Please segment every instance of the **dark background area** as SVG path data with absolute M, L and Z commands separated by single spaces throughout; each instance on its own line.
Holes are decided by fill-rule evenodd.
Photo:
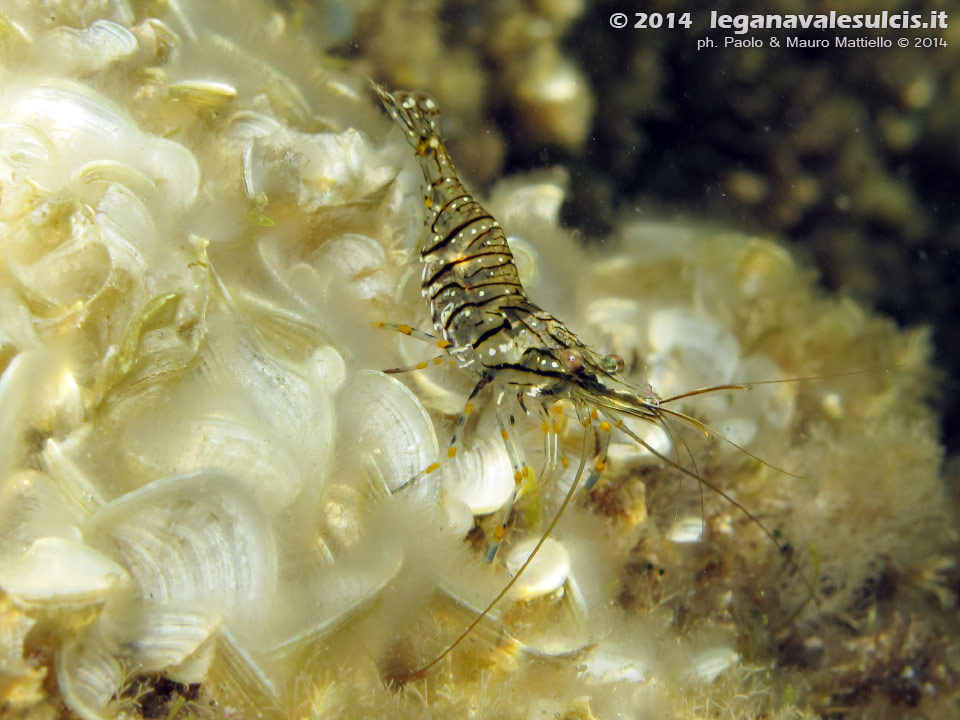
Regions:
M 591 79 L 599 106 L 587 152 L 571 158 L 574 181 L 566 213 L 569 223 L 601 233 L 638 198 L 653 199 L 662 207 L 724 221 L 748 231 L 777 234 L 820 271 L 824 284 L 892 317 L 905 326 L 924 324 L 933 327 L 936 365 L 943 370 L 942 382 L 931 399 L 943 415 L 943 439 L 952 454 L 960 450 L 960 402 L 957 379 L 960 368 L 960 298 L 960 81 L 957 46 L 897 49 L 894 30 L 878 33 L 895 39 L 893 48 L 825 49 L 784 48 L 783 37 L 833 38 L 835 32 L 778 32 L 782 47 L 696 50 L 696 39 L 709 36 L 719 43 L 730 32 L 695 27 L 690 30 L 611 30 L 607 22 L 617 3 L 600 4 L 586 13 L 566 37 L 567 50 Z M 703 26 L 711 10 L 734 12 L 729 3 L 706 5 L 663 2 L 664 12 L 692 11 Z M 524 152 L 519 138 L 510 144 L 509 165 L 525 167 L 544 160 Z M 775 3 L 737 3 L 736 12 L 763 11 Z M 953 34 L 930 30 L 901 33 L 908 37 L 949 37 Z M 919 3 L 897 7 L 927 14 L 932 6 Z M 769 33 L 753 31 L 741 37 L 769 39 Z
M 960 451 L 960 335 L 957 331 L 960 244 L 960 6 L 957 2 L 771 0 L 751 2 L 672 0 L 638 3 L 564 0 L 426 1 L 399 5 L 371 2 L 338 53 L 368 65 L 369 74 L 397 87 L 417 87 L 434 93 L 443 108 L 446 134 L 462 172 L 478 191 L 501 175 L 561 164 L 572 171 L 564 222 L 581 229 L 586 240 L 604 237 L 616 223 L 637 215 L 702 219 L 745 231 L 783 238 L 802 261 L 817 268 L 825 286 L 894 318 L 901 326 L 930 326 L 941 380 L 929 399 L 943 416 L 942 438 L 951 454 Z M 950 27 L 945 30 L 750 30 L 745 34 L 708 27 L 710 13 L 874 13 L 885 9 L 892 13 L 946 11 Z M 610 26 L 611 13 L 691 13 L 692 28 L 616 29 Z M 565 107 L 536 96 L 564 63 L 577 69 L 580 94 Z M 807 39 L 888 38 L 890 48 L 785 48 L 787 35 Z M 593 100 L 585 131 L 573 142 L 542 128 L 568 120 L 572 128 Z M 764 40 L 764 48 L 723 48 L 726 36 Z M 431 40 L 399 48 L 393 39 L 406 30 Z M 934 47 L 913 47 L 915 37 L 944 41 Z M 697 40 L 710 37 L 718 47 L 697 51 Z M 771 35 L 781 40 L 778 48 L 768 47 Z M 908 48 L 897 47 L 901 36 L 911 41 Z

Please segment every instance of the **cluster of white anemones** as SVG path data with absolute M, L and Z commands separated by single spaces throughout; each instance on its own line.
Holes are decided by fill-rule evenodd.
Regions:
M 401 547 L 371 541 L 361 510 L 432 462 L 438 452 L 433 425 L 415 396 L 397 381 L 363 367 L 376 363 L 349 325 L 369 324 L 390 305 L 393 280 L 384 247 L 370 236 L 325 222 L 325 214 L 370 201 L 356 225 L 380 231 L 377 212 L 398 216 L 402 199 L 393 164 L 365 135 L 349 127 L 311 133 L 288 119 L 292 84 L 251 56 L 244 67 L 238 46 L 176 13 L 141 20 L 125 6 L 91 13 L 79 27 L 49 27 L 27 8 L 2 18 L 6 42 L 24 56 L 5 65 L 0 103 L 0 163 L 2 243 L 0 445 L 3 502 L 0 588 L 34 614 L 56 608 L 88 611 L 79 627 L 67 626 L 56 660 L 57 683 L 69 708 L 86 718 L 110 717 L 123 707 L 122 689 L 132 676 L 157 672 L 185 683 L 221 681 L 254 706 L 280 706 L 286 658 L 298 644 L 315 642 L 382 589 L 404 561 Z M 256 72 L 270 77 L 261 92 L 242 92 Z M 188 62 L 200 44 L 208 48 L 199 67 Z M 344 102 L 364 103 L 343 86 Z
M 395 705 L 390 663 L 410 672 L 444 647 L 520 566 L 570 482 L 575 462 L 550 483 L 524 485 L 526 528 L 511 528 L 501 566 L 488 567 L 462 542 L 477 520 L 497 513 L 513 491 L 513 471 L 491 417 L 481 417 L 460 454 L 397 493 L 439 457 L 473 380 L 446 364 L 399 380 L 378 370 L 425 360 L 432 348 L 374 327 L 375 321 L 408 322 L 430 330 L 414 259 L 419 229 L 418 171 L 398 134 L 382 146 L 370 134 L 387 128 L 361 78 L 323 76 L 319 95 L 306 90 L 205 16 L 208 26 L 175 1 L 133 9 L 124 3 L 62 4 L 56 26 L 26 3 L 0 13 L 4 56 L 0 92 L 0 587 L 18 606 L 18 653 L 38 617 L 53 622 L 56 682 L 67 706 L 86 720 L 137 710 L 130 682 L 156 674 L 203 687 L 208 706 L 294 713 Z M 618 352 L 665 397 L 704 385 L 780 377 L 777 366 L 763 354 L 745 358 L 706 263 L 690 264 L 710 233 L 648 224 L 629 225 L 616 255 L 595 263 L 557 225 L 564 178 L 550 176 L 503 183 L 490 204 L 508 232 L 530 295 L 606 352 Z M 529 696 L 514 712 L 622 712 L 694 689 L 694 699 L 726 669 L 749 678 L 750 693 L 733 681 L 729 696 L 763 697 L 756 672 L 739 669 L 730 628 L 712 628 L 678 649 L 663 649 L 664 617 L 628 620 L 613 600 L 629 543 L 587 510 L 575 507 L 507 602 L 463 652 L 485 666 L 534 668 L 551 658 L 563 664 L 562 691 L 547 691 L 520 673 L 500 687 L 504 697 Z M 795 413 L 791 387 L 781 385 L 750 394 L 707 398 L 696 412 L 743 448 L 786 427 Z M 794 269 L 773 245 L 727 237 L 723 248 L 743 266 L 736 292 L 749 298 Z M 485 702 L 486 682 L 477 670 L 433 700 L 405 690 L 406 709 L 430 702 L 438 714 Z M 619 434 L 610 448 L 611 473 L 632 473 L 655 458 Z M 696 508 L 679 516 L 667 535 L 677 545 L 699 541 L 705 522 Z M 545 456 L 539 422 L 519 430 L 527 458 L 535 469 Z M 680 456 L 660 426 L 632 423 L 661 454 Z M 283 43 L 283 18 L 258 9 L 275 53 Z M 567 454 L 578 453 L 580 430 L 568 422 L 560 437 Z M 429 638 L 407 658 L 398 639 L 412 634 Z M 643 507 L 635 508 L 627 525 L 643 525 Z

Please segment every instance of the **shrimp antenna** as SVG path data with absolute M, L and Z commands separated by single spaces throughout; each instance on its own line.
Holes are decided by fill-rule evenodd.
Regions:
M 699 470 L 692 452 L 684 439 L 676 436 L 666 418 L 661 415 L 656 418 L 657 424 L 661 427 L 670 439 L 671 445 L 674 448 L 677 465 L 681 464 L 680 453 L 679 447 L 682 446 L 694 468 L 694 472 L 699 476 Z M 705 505 L 702 485 L 698 483 L 698 488 L 700 496 L 701 514 L 701 532 L 705 533 L 704 509 Z M 678 521 L 680 509 L 679 495 L 673 521 L 675 525 Z
M 718 486 L 661 453 L 640 437 L 624 424 L 620 423 L 618 428 L 657 458 L 706 487 L 738 509 L 742 514 L 758 527 L 782 553 L 784 548 L 775 534 L 749 509 Z M 819 608 L 819 604 L 814 586 L 791 557 L 783 555 L 790 566 L 799 576 L 808 593 L 808 598 L 790 615 L 790 619 L 795 617 L 811 599 Z M 604 414 L 609 420 L 614 420 L 605 410 Z
M 837 373 L 770 380 L 753 381 L 704 387 L 661 399 L 661 403 L 674 402 L 681 399 L 724 390 L 751 390 L 753 386 L 789 383 L 796 383 L 819 380 L 840 378 L 879 372 L 887 372 L 903 367 L 903 363 L 889 368 L 871 368 Z
M 794 478 L 804 480 L 809 478 L 792 473 L 769 462 L 758 456 L 725 436 L 716 430 L 711 426 L 684 413 L 664 407 L 659 407 L 661 412 L 683 420 L 695 426 L 709 436 L 717 437 L 735 448 L 744 454 L 765 466 L 770 468 L 775 471 Z

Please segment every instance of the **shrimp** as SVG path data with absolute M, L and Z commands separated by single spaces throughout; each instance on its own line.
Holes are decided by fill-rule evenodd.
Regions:
M 764 462 L 694 418 L 665 406 L 683 398 L 714 391 L 749 389 L 749 385 L 723 385 L 661 399 L 651 387 L 633 385 L 623 376 L 624 360 L 616 355 L 601 355 L 582 342 L 565 324 L 527 298 L 505 235 L 499 223 L 464 189 L 441 137 L 439 109 L 431 97 L 421 92 L 392 92 L 373 82 L 372 86 L 414 150 L 423 174 L 427 235 L 420 253 L 422 265 L 422 295 L 428 302 L 433 325 L 440 338 L 404 325 L 379 324 L 436 344 L 460 367 L 477 378 L 455 427 L 447 455 L 454 458 L 468 417 L 481 393 L 489 393 L 514 474 L 515 488 L 502 510 L 484 556 L 488 562 L 495 558 L 520 485 L 529 474 L 522 452 L 512 435 L 512 403 L 517 402 L 526 414 L 544 419 L 563 401 L 570 403 L 584 429 L 583 444 L 575 477 L 556 512 L 525 561 L 505 586 L 445 650 L 405 678 L 422 676 L 455 649 L 508 593 L 545 543 L 580 486 L 590 491 L 605 470 L 611 433 L 617 429 L 661 460 L 731 503 L 760 528 L 780 550 L 780 541 L 755 515 L 720 488 L 704 479 L 700 474 L 663 455 L 623 423 L 624 416 L 664 425 L 667 417 L 679 419 L 706 434 L 722 438 L 756 460 Z M 386 372 L 400 372 L 428 367 L 429 361 L 407 368 L 395 368 Z M 814 598 L 813 586 L 788 557 Z M 431 473 L 440 466 L 435 462 L 420 475 Z

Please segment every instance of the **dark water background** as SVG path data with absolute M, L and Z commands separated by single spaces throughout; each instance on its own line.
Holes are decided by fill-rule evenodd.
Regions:
M 603 238 L 617 223 L 650 213 L 696 219 L 785 240 L 802 261 L 818 269 L 823 285 L 893 318 L 904 327 L 930 326 L 940 381 L 929 398 L 942 417 L 942 440 L 951 456 L 960 452 L 960 332 L 956 331 L 960 305 L 960 5 L 957 1 L 761 0 L 745 2 L 574 0 L 423 0 L 405 3 L 289 0 L 290 7 L 317 28 L 340 28 L 334 51 L 384 81 L 434 92 L 444 110 L 451 145 L 463 175 L 480 191 L 504 174 L 559 165 L 570 169 L 572 179 L 563 219 L 589 240 Z M 565 61 L 577 69 L 595 107 L 581 142 L 558 142 L 530 128 L 551 111 L 517 101 L 531 69 Z M 946 13 L 948 29 L 750 30 L 745 34 L 709 27 L 710 13 L 873 13 L 882 12 Z M 633 20 L 641 12 L 691 16 L 692 28 L 612 28 L 610 14 L 621 11 Z M 836 48 L 834 37 L 891 40 L 892 48 Z M 830 40 L 828 48 L 785 48 L 786 37 Z M 764 48 L 723 48 L 726 36 L 763 40 Z M 698 51 L 697 41 L 711 37 L 718 47 Z M 918 37 L 937 41 L 935 47 L 914 47 Z M 778 48 L 768 47 L 771 36 L 781 41 Z

